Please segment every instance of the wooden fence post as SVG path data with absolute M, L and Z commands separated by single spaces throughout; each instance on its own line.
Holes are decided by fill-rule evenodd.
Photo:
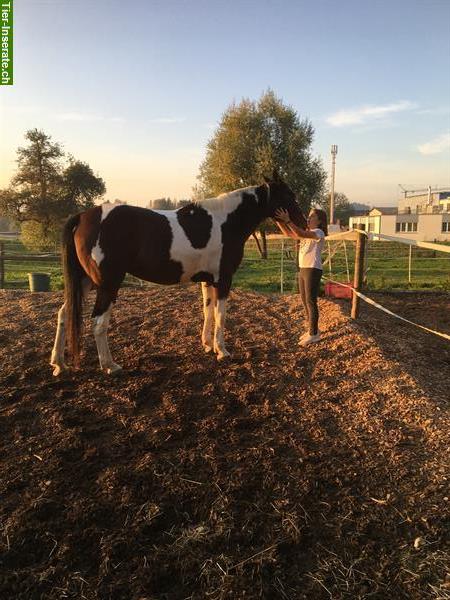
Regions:
M 353 286 L 354 290 L 360 291 L 362 285 L 364 273 L 364 263 L 366 240 L 366 235 L 358 231 L 357 234 L 354 275 L 354 279 Z M 351 317 L 353 319 L 357 319 L 359 312 L 359 296 L 353 291 Z
M 295 282 L 296 288 L 295 288 L 297 293 L 300 293 L 299 278 L 299 260 L 300 242 L 297 238 L 295 241 L 295 274 L 296 280 Z
M 409 252 L 408 271 L 408 283 L 411 284 L 411 278 L 412 260 L 412 245 L 409 245 Z
M 0 240 L 0 289 L 4 288 L 5 271 L 4 254 L 4 242 Z

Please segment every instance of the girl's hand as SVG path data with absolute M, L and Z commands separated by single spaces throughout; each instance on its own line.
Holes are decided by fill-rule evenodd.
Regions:
M 275 215 L 276 219 L 282 222 L 286 223 L 290 222 L 290 219 L 288 211 L 280 208 L 275 211 Z

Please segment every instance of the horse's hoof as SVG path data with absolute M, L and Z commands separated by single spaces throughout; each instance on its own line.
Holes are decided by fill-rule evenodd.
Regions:
M 211 348 L 213 347 L 206 344 L 203 344 L 203 346 L 205 353 L 207 353 L 211 352 L 213 348 Z
M 105 372 L 109 375 L 117 373 L 121 371 L 122 369 L 123 368 L 119 365 L 115 363 L 112 363 L 112 364 L 106 367 L 105 368 Z
M 217 360 L 222 360 L 231 356 L 231 354 L 226 350 L 222 351 L 219 351 L 217 354 Z

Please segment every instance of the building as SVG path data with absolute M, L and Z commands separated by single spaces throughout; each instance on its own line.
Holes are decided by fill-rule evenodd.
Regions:
M 402 236 L 418 241 L 450 241 L 450 189 L 440 189 L 433 191 L 429 187 L 428 190 L 420 190 L 412 192 L 404 192 L 404 197 L 399 200 L 398 207 L 385 207 L 373 208 L 364 215 L 350 217 L 349 227 L 355 229 L 361 229 L 369 232 L 398 237 Z

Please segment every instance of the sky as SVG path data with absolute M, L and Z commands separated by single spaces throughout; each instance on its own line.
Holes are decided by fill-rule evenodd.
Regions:
M 16 149 L 25 144 L 24 133 L 32 128 L 42 129 L 78 159 L 86 162 L 106 181 L 107 197 L 143 205 L 158 197 L 189 198 L 208 143 L 226 107 L 244 98 L 257 99 L 269 88 L 315 127 L 312 155 L 320 157 L 326 170 L 330 171 L 330 146 L 338 144 L 335 190 L 346 194 L 351 201 L 377 206 L 396 205 L 400 191 L 399 184 L 408 189 L 450 185 L 450 0 L 224 0 L 128 0 L 19 0 L 14 7 L 14 86 L 0 86 L 0 188 L 7 187 L 16 167 Z

